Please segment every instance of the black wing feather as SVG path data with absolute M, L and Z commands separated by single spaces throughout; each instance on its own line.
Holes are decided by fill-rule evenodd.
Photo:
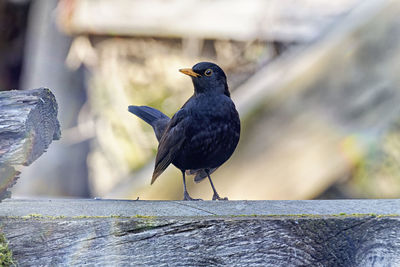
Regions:
M 163 134 L 159 143 L 158 150 L 155 163 L 155 167 L 152 178 L 151 183 L 152 185 L 157 178 L 172 162 L 175 158 L 177 154 L 181 149 L 182 145 L 185 141 L 185 124 L 187 120 L 186 112 L 183 108 L 175 114 L 168 124 Z

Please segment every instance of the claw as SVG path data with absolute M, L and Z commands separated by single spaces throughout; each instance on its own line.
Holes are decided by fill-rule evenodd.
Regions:
M 199 201 L 204 200 L 199 198 L 200 199 L 198 199 L 190 197 L 190 195 L 188 194 L 184 194 L 184 196 L 183 200 L 186 201 Z
M 219 200 L 226 201 L 229 199 L 227 197 L 221 198 L 218 194 L 214 194 L 212 200 Z

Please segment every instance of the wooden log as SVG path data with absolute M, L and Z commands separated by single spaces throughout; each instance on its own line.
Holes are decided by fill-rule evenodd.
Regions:
M 232 201 L 226 202 L 138 201 L 95 200 L 5 200 L 0 207 L 0 222 L 14 256 L 20 266 L 80 266 L 84 265 L 115 266 L 299 266 L 398 266 L 400 262 L 400 200 L 343 200 L 321 201 Z
M 41 88 L 33 90 L 9 91 L 0 92 L 0 162 L 12 165 L 28 165 L 45 152 L 52 140 L 57 140 L 61 137 L 60 126 L 57 119 L 57 104 L 54 96 L 48 88 Z
M 45 88 L 38 88 L 40 89 L 16 91 L 18 90 L 0 92 L 0 200 L 6 196 L 5 190 L 14 184 L 20 173 L 11 166 L 20 165 L 29 165 L 41 155 L 45 152 L 52 140 L 58 140 L 61 134 L 60 127 L 57 117 L 57 104 L 54 96 L 49 89 Z

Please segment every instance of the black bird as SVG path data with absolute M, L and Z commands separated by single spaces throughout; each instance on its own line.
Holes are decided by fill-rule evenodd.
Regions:
M 201 62 L 188 69 L 180 69 L 179 71 L 191 77 L 194 87 L 194 93 L 181 108 L 171 119 L 161 112 L 153 108 L 145 106 L 129 106 L 128 110 L 142 119 L 152 126 L 159 143 L 151 185 L 156 179 L 171 163 L 181 170 L 183 176 L 184 200 L 197 200 L 190 197 L 186 189 L 185 172 L 189 174 L 196 174 L 195 181 L 199 182 L 208 176 L 213 192 L 213 200 L 227 200 L 227 198 L 221 198 L 218 194 L 209 175 L 230 158 L 238 143 L 240 135 L 240 123 L 239 116 L 229 92 L 225 74 L 221 68 L 215 64 L 208 62 Z

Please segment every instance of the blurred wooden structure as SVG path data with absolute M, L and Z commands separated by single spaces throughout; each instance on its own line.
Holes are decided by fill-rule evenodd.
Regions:
M 65 63 L 72 38 L 57 30 L 55 11 L 59 0 L 48 0 L 46 1 L 31 1 L 25 45 L 23 70 L 21 74 L 19 89 L 38 88 L 44 86 L 50 88 L 57 99 L 59 111 L 58 116 L 63 134 L 63 138 L 58 142 L 54 143 L 49 151 L 41 157 L 21 174 L 21 178 L 18 183 L 13 189 L 16 195 L 31 196 L 39 196 L 44 195 L 85 197 L 89 196 L 88 188 L 86 159 L 89 147 L 88 141 L 77 143 L 73 137 L 77 136 L 76 126 L 81 108 L 86 98 L 83 81 L 83 69 L 71 71 Z
M 400 53 L 399 26 L 400 4 L 394 0 L 338 1 L 330 3 L 308 0 L 297 2 L 294 6 L 292 1 L 214 1 L 204 5 L 202 1 L 113 1 L 84 1 L 63 0 L 60 6 L 62 27 L 71 34 L 79 35 L 104 36 L 123 35 L 129 37 L 143 36 L 180 38 L 184 40 L 183 49 L 192 49 L 203 45 L 205 39 L 225 39 L 253 41 L 260 40 L 289 46 L 296 44 L 285 53 L 266 64 L 258 64 L 257 71 L 232 92 L 243 120 L 244 129 L 241 142 L 233 158 L 215 173 L 217 187 L 223 194 L 235 199 L 299 199 L 316 197 L 336 181 L 348 175 L 371 146 L 379 142 L 382 135 L 400 115 L 400 110 L 397 104 L 400 99 L 397 61 Z M 132 197 L 137 195 L 145 199 L 168 199 L 180 194 L 181 190 L 177 181 L 167 177 L 149 187 L 144 177 L 150 177 L 152 163 L 144 167 L 134 178 L 123 181 L 106 195 L 110 197 Z M 195 196 L 206 198 L 211 192 L 208 184 L 204 183 L 195 186 L 189 185 Z M 139 180 L 142 188 L 132 194 Z M 167 183 L 176 183 L 179 188 L 168 187 Z M 164 8 L 152 8 L 156 4 Z
M 19 172 L 15 170 L 13 166 L 23 165 L 25 166 L 29 165 L 44 153 L 52 141 L 60 139 L 61 134 L 60 127 L 57 117 L 58 108 L 56 100 L 54 96 L 49 89 L 45 88 L 33 89 L 35 90 L 7 91 L 0 92 L 0 200 L 9 195 L 6 190 L 16 182 Z
M 0 220 L 3 232 L 7 238 L 14 257 L 20 266 L 353 266 L 357 267 L 372 266 L 400 266 L 400 200 L 267 201 L 209 201 L 199 202 L 165 201 L 137 201 L 49 199 L 51 200 L 6 200 L 0 206 Z
M 203 1 L 193 0 L 186 1 L 176 0 L 165 1 L 161 0 L 136 1 L 118 0 L 113 1 L 103 0 L 94 1 L 86 0 L 64 0 L 63 6 L 65 10 L 62 17 L 62 24 L 66 31 L 72 34 L 89 34 L 177 38 L 220 39 L 248 41 L 253 39 L 288 42 L 309 42 L 317 37 L 334 22 L 343 17 L 360 0 L 340 0 L 332 2 L 323 2 L 316 0 L 306 0 L 296 1 L 295 5 L 291 0 L 254 0 L 250 1 L 242 0 L 221 0 L 204 3 Z

